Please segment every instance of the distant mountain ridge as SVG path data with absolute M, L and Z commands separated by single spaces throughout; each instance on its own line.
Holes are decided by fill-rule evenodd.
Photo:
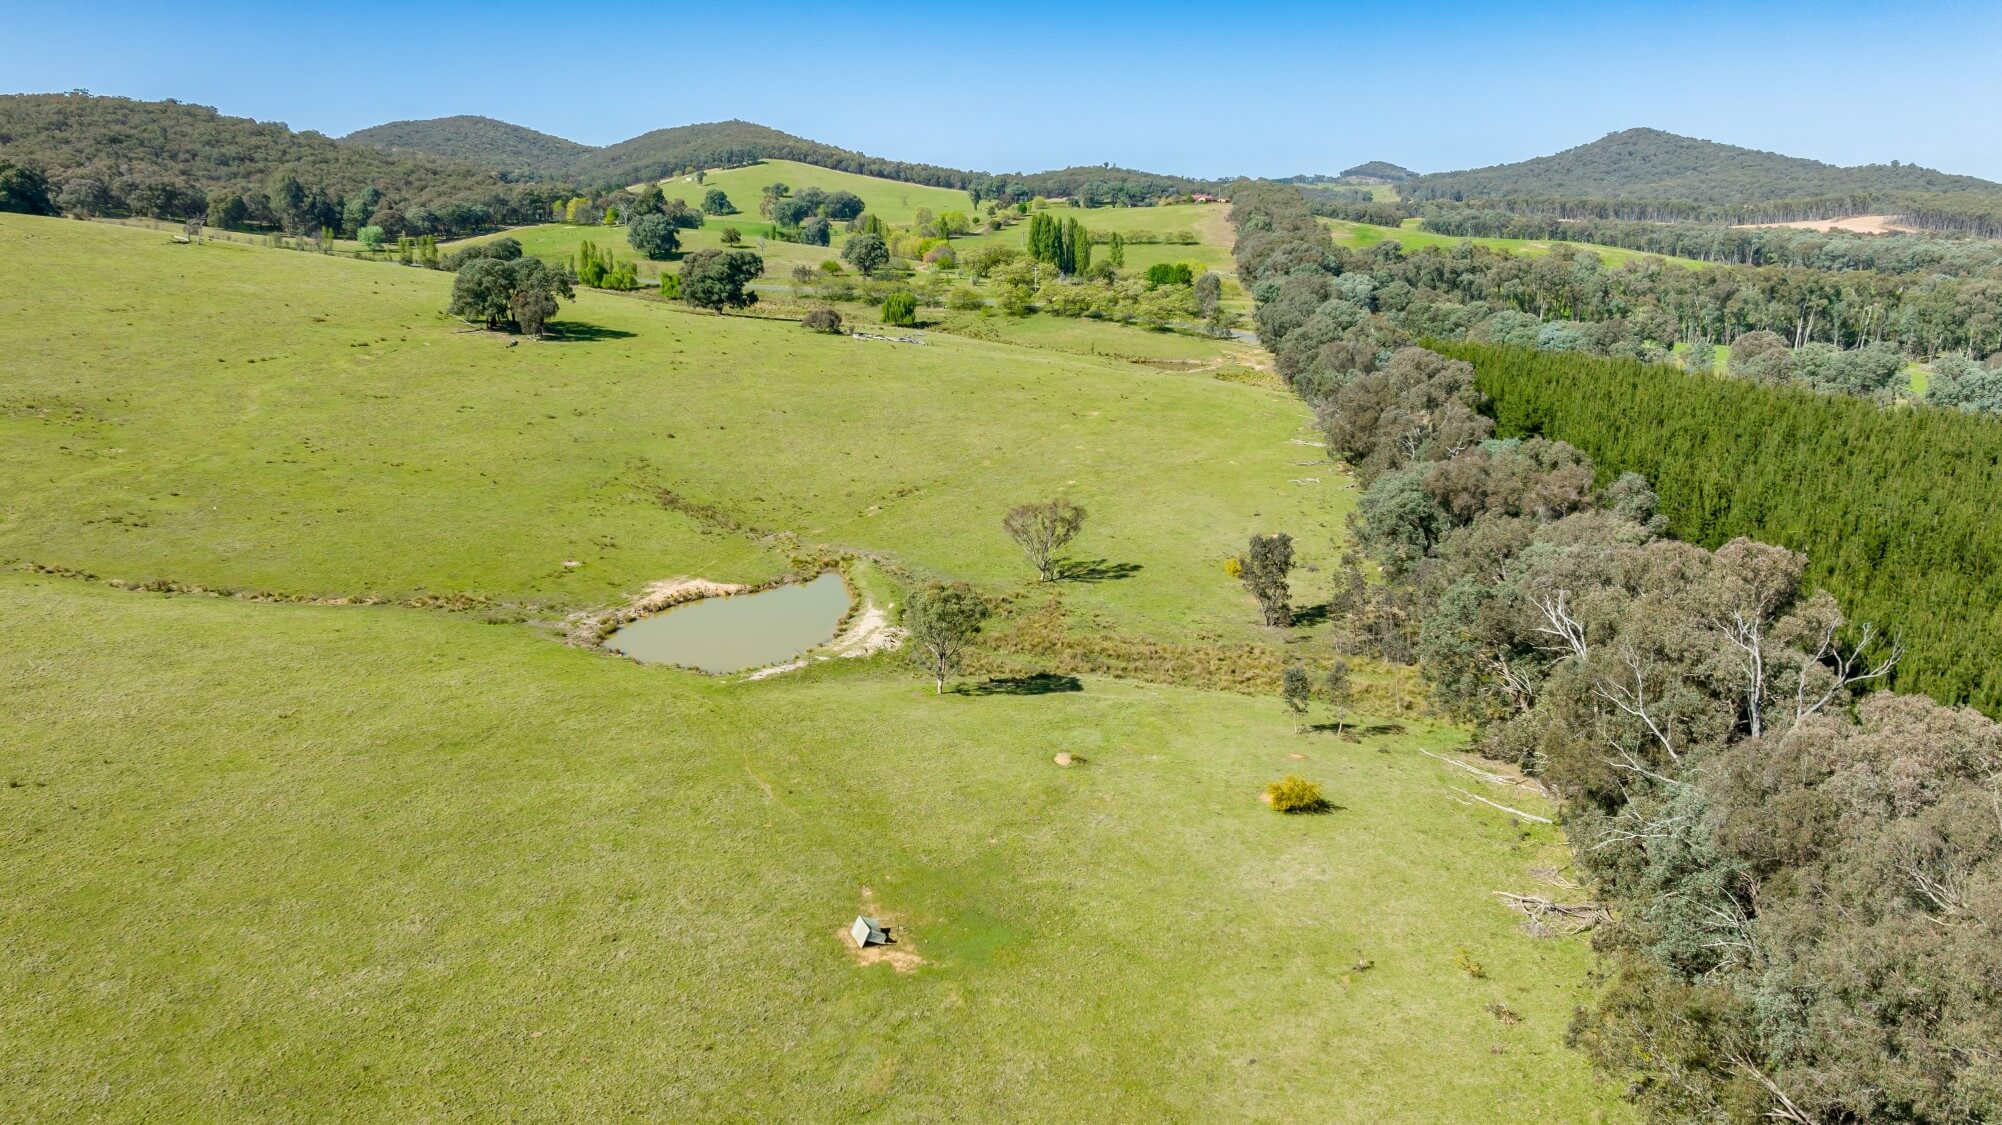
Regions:
M 350 134 L 342 140 L 405 152 L 420 152 L 470 161 L 499 171 L 595 185 L 624 185 L 663 178 L 693 169 L 737 166 L 761 160 L 789 160 L 893 180 L 982 192 L 990 197 L 1014 188 L 1045 196 L 1083 195 L 1111 202 L 1136 202 L 1164 195 L 1218 190 L 1224 182 L 1105 166 L 1083 166 L 1042 172 L 996 174 L 876 157 L 738 119 L 661 128 L 605 147 L 587 146 L 484 117 L 458 116 L 384 124 Z
M 462 115 L 442 118 L 394 121 L 351 133 L 340 139 L 398 152 L 427 153 L 483 165 L 515 177 L 564 178 L 572 167 L 596 148 L 489 117 Z
M 1399 165 L 1381 160 L 1373 160 L 1344 170 L 1342 174 L 1343 179 L 1400 183 L 1414 179 L 1418 174 Z
M 1648 128 L 1624 130 L 1559 153 L 1508 164 L 1421 176 L 1399 186 L 1402 197 L 1412 201 L 1524 198 L 1555 198 L 1609 200 L 1673 200 L 1712 204 L 1732 204 L 1850 194 L 1883 193 L 1955 193 L 2002 194 L 2002 184 L 1900 163 L 1847 167 L 1699 139 Z

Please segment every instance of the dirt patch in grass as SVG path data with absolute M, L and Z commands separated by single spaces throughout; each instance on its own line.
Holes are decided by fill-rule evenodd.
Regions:
M 564 631 L 567 640 L 574 644 L 594 646 L 621 626 L 677 605 L 704 598 L 751 592 L 752 587 L 684 576 L 654 582 L 638 597 L 624 606 L 608 610 L 585 611 L 566 619 Z
M 891 940 L 888 944 L 858 947 L 849 932 L 848 923 L 836 928 L 836 936 L 859 966 L 889 964 L 897 973 L 908 974 L 914 972 L 925 961 L 914 949 L 908 930 L 897 915 L 885 912 L 878 904 L 872 888 L 862 887 L 859 913 L 875 919 Z
M 1819 220 L 1803 220 L 1777 223 L 1737 224 L 1742 229 L 1775 228 L 1797 229 L 1824 232 L 1840 232 L 1875 235 L 1893 233 L 1916 233 L 1916 229 L 1897 222 L 1897 216 L 1878 214 Z

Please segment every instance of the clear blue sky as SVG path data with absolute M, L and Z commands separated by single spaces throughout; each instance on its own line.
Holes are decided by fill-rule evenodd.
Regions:
M 1327 4 L 1238 2 L 1062 5 L 621 4 L 362 2 L 306 8 L 262 4 L 96 3 L 84 14 L 56 3 L 0 0 L 0 88 L 178 98 L 334 135 L 393 119 L 475 112 L 598 145 L 668 125 L 739 117 L 874 154 L 999 172 L 1102 162 L 1194 175 L 1322 173 L 1378 157 L 1430 172 L 1538 156 L 1637 124 L 1845 164 L 1897 159 L 2002 180 L 2002 3 L 1548 3 Z

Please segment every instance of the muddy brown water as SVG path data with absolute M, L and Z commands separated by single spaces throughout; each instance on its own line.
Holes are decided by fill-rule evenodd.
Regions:
M 605 642 L 607 647 L 643 662 L 693 667 L 709 673 L 731 672 L 780 664 L 831 640 L 850 606 L 850 597 L 840 575 L 829 571 L 804 584 L 788 584 L 752 594 L 700 599 L 618 628 Z

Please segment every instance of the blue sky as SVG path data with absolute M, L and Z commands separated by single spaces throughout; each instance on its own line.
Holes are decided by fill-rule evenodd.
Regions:
M 359 2 L 300 9 L 267 4 L 93 3 L 88 19 L 60 4 L 0 0 L 0 89 L 170 97 L 336 135 L 386 120 L 477 112 L 597 145 L 663 126 L 738 117 L 879 155 L 1001 172 L 1101 162 L 1196 175 L 1322 173 L 1378 157 L 1427 171 L 1522 160 L 1638 124 L 1843 164 L 1897 159 L 2002 180 L 2002 3 L 1614 3 L 1366 5 L 1240 2 L 1064 5 L 725 5 Z

